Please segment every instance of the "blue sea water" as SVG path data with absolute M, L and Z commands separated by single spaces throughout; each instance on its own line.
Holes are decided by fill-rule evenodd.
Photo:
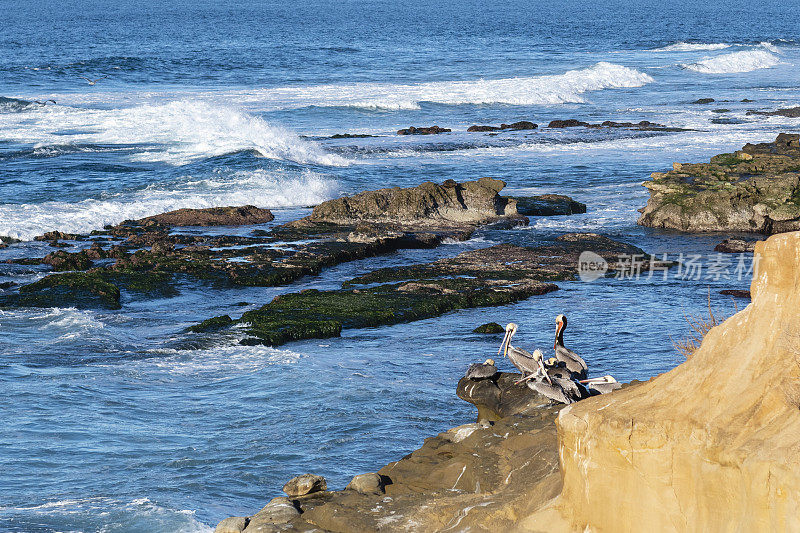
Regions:
M 146 300 L 125 294 L 122 310 L 0 309 L 0 401 L 4 422 L 0 438 L 0 529 L 15 531 L 209 531 L 222 517 L 255 513 L 293 475 L 311 471 L 325 475 L 333 488 L 343 487 L 353 474 L 376 469 L 418 447 L 424 437 L 474 419 L 474 409 L 454 396 L 455 383 L 469 363 L 492 355 L 500 340 L 469 333 L 475 326 L 490 321 L 519 323 L 519 345 L 546 348 L 552 340 L 554 315 L 569 314 L 568 343 L 587 358 L 593 373 L 611 373 L 623 380 L 650 378 L 681 362 L 671 340 L 689 334 L 685 316 L 705 312 L 709 293 L 717 314 L 732 315 L 737 304 L 717 293 L 721 288 L 747 288 L 747 279 L 651 279 L 561 283 L 561 290 L 509 306 L 463 311 L 411 324 L 346 332 L 340 338 L 292 343 L 278 349 L 240 346 L 236 336 L 194 337 L 181 332 L 188 324 L 223 313 L 240 313 L 289 290 L 338 287 L 342 280 L 378 267 L 427 261 L 500 242 L 528 244 L 569 231 L 596 231 L 658 253 L 710 254 L 721 236 L 685 236 L 638 227 L 634 222 L 648 195 L 640 182 L 677 161 L 697 161 L 798 128 L 798 119 L 746 115 L 747 111 L 800 105 L 800 15 L 790 2 L 581 1 L 451 1 L 161 2 L 0 0 L 0 234 L 24 241 L 0 251 L 0 259 L 46 254 L 51 249 L 30 239 L 48 230 L 87 232 L 105 225 L 183 207 L 253 204 L 274 209 L 277 224 L 307 214 L 309 206 L 339 195 L 387 186 L 494 176 L 505 180 L 511 193 L 565 193 L 589 205 L 587 215 L 533 219 L 529 228 L 481 232 L 471 241 L 344 264 L 286 287 L 218 290 L 186 283 L 174 296 Z M 489 134 L 465 133 L 469 125 L 531 120 L 543 125 L 555 118 L 655 122 L 690 130 L 670 133 L 573 129 Z M 33 280 L 44 275 L 40 268 L 0 264 L 0 282 Z M 454 129 L 452 133 L 426 137 L 397 137 L 399 127 L 435 125 Z M 333 140 L 325 137 L 342 132 L 375 135 L 368 138 Z M 707 106 L 691 103 L 706 96 L 717 101 Z

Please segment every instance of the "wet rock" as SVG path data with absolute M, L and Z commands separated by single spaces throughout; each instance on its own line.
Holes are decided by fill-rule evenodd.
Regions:
M 273 214 L 267 209 L 263 209 L 250 205 L 236 207 L 216 207 L 204 209 L 180 209 L 142 219 L 136 222 L 145 223 L 153 222 L 167 226 L 234 226 L 262 224 L 274 220 Z
M 300 227 L 305 223 L 353 224 L 363 222 L 410 225 L 465 224 L 487 223 L 502 216 L 517 216 L 516 202 L 498 195 L 505 185 L 502 181 L 490 178 L 480 178 L 480 180 L 457 183 L 452 180 L 439 184 L 428 182 L 416 187 L 406 188 L 397 187 L 364 192 L 352 196 L 327 201 L 315 207 L 310 217 L 287 226 Z
M 780 109 L 773 111 L 761 111 L 751 110 L 746 113 L 748 115 L 779 116 L 790 118 L 800 118 L 800 106 L 795 107 Z
M 709 163 L 687 164 L 666 173 L 653 173 L 652 180 L 644 183 L 650 192 L 650 198 L 638 221 L 641 225 L 692 232 L 709 231 L 738 231 L 771 234 L 800 229 L 800 152 L 799 135 L 780 134 L 773 143 L 748 144 L 739 152 L 714 156 Z
M 376 137 L 375 135 L 363 134 L 355 134 L 346 133 L 342 134 L 335 134 L 329 137 L 331 139 L 350 139 L 369 138 Z
M 697 100 L 692 102 L 692 104 L 697 104 L 702 105 L 709 104 L 715 102 L 715 98 L 701 98 Z
M 70 240 L 76 240 L 80 238 L 80 236 L 76 234 L 65 233 L 58 231 L 51 231 L 45 233 L 42 235 L 34 237 L 34 240 L 39 241 L 47 241 Z
M 77 253 L 71 253 L 60 250 L 46 255 L 42 260 L 43 264 L 50 265 L 54 271 L 58 272 L 65 271 L 81 271 L 89 269 L 92 264 L 86 251 L 81 251 Z
M 213 533 L 241 533 L 247 526 L 249 522 L 249 519 L 245 517 L 229 517 L 220 522 L 215 529 Z
M 468 128 L 466 132 L 491 132 L 500 131 L 502 128 L 493 126 L 486 125 L 473 125 Z
M 53 274 L 45 277 L 33 283 L 20 287 L 18 294 L 3 295 L 0 299 L 0 306 L 53 307 L 75 307 L 81 309 L 103 308 L 110 309 L 120 309 L 120 291 L 116 286 L 106 281 L 97 273 L 89 273 L 75 272 L 73 273 Z
M 751 293 L 749 290 L 733 289 L 727 289 L 719 291 L 721 295 L 727 295 L 740 298 L 751 298 Z
M 203 332 L 216 331 L 228 327 L 233 324 L 233 321 L 229 315 L 223 315 L 221 316 L 211 318 L 204 321 L 199 324 L 187 328 L 187 331 L 192 332 Z
M 505 330 L 500 324 L 493 322 L 479 326 L 473 330 L 473 333 L 484 334 L 495 334 L 504 333 Z
M 715 251 L 723 253 L 753 253 L 757 241 L 752 241 L 741 239 L 729 238 L 716 245 L 714 249 Z
M 724 113 L 728 113 L 732 110 L 725 108 L 720 108 L 716 109 L 713 109 L 712 112 L 721 114 Z
M 549 216 L 578 214 L 586 212 L 586 205 L 576 201 L 568 196 L 553 194 L 546 194 L 529 197 L 514 197 L 517 203 L 517 211 L 521 214 L 527 216 Z
M 518 130 L 533 130 L 538 128 L 538 124 L 528 121 L 520 121 L 510 124 L 501 124 L 500 129 L 505 130 L 505 129 Z
M 283 490 L 288 496 L 293 497 L 303 496 L 315 492 L 323 491 L 327 490 L 327 484 L 325 478 L 319 475 L 307 474 L 303 474 L 292 479 L 284 485 Z
M 402 129 L 397 131 L 397 135 L 424 135 L 439 134 L 444 133 L 451 132 L 452 129 L 442 128 L 435 125 L 430 127 L 416 127 L 412 126 L 406 129 Z
M 586 122 L 580 121 L 576 119 L 568 119 L 564 120 L 553 120 L 548 124 L 548 128 L 567 128 L 584 126 L 585 127 L 590 126 L 590 124 Z
M 382 494 L 385 492 L 384 487 L 384 480 L 378 473 L 366 473 L 354 476 L 350 483 L 347 485 L 346 489 L 352 490 L 364 494 Z

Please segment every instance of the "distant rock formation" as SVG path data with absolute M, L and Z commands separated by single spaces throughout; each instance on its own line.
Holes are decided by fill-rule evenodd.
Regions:
M 399 135 L 427 135 L 444 133 L 451 132 L 451 129 L 446 128 L 442 128 L 435 125 L 430 127 L 418 127 L 410 126 L 409 128 L 398 130 L 397 133 Z
M 217 207 L 201 209 L 184 208 L 152 216 L 136 221 L 138 223 L 146 223 L 151 221 L 168 226 L 234 226 L 260 224 L 272 221 L 274 217 L 270 210 L 258 208 L 251 205 L 236 207 Z
M 640 225 L 691 232 L 716 231 L 744 231 L 768 234 L 800 230 L 800 135 L 781 133 L 773 143 L 748 144 L 739 152 L 714 156 L 709 163 L 691 164 L 674 163 L 673 170 L 665 173 L 655 172 L 644 185 L 650 192 L 650 197 L 638 221 Z

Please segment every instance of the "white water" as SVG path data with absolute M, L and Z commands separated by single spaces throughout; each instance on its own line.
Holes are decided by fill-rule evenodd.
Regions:
M 680 42 L 651 50 L 653 52 L 682 52 L 705 51 L 718 50 L 728 48 L 732 45 L 725 43 L 695 43 Z
M 708 74 L 720 74 L 743 73 L 774 67 L 780 63 L 780 59 L 772 52 L 765 50 L 750 50 L 729 53 L 704 59 L 697 62 L 684 65 L 685 68 L 697 72 Z
M 338 186 L 335 181 L 310 171 L 299 172 L 259 170 L 239 171 L 225 175 L 219 172 L 213 178 L 194 180 L 190 178 L 183 182 L 164 187 L 161 183 L 129 194 L 119 194 L 107 199 L 90 199 L 75 203 L 71 202 L 51 201 L 32 204 L 0 204 L 0 235 L 29 240 L 48 231 L 56 230 L 73 233 L 86 233 L 109 224 L 117 224 L 127 219 L 137 219 L 181 208 L 207 208 L 219 206 L 254 205 L 265 208 L 302 207 L 314 205 L 338 195 Z

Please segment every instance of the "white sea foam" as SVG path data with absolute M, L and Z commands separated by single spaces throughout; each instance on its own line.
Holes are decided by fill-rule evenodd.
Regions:
M 277 108 L 293 108 L 309 106 L 340 107 L 399 110 L 404 109 L 419 109 L 421 101 L 451 105 L 470 104 L 541 105 L 584 102 L 583 93 L 612 88 L 636 88 L 655 81 L 649 75 L 628 67 L 606 62 L 601 62 L 587 68 L 568 71 L 562 74 L 498 79 L 485 79 L 465 81 L 444 81 L 413 84 L 374 83 L 325 85 L 302 87 L 288 87 L 238 93 L 235 98 Z
M 0 235 L 29 240 L 48 231 L 57 230 L 76 233 L 85 233 L 108 224 L 116 224 L 126 219 L 137 219 L 180 208 L 205 208 L 219 206 L 252 204 L 260 207 L 271 208 L 314 205 L 338 195 L 338 187 L 335 181 L 309 171 L 302 172 L 256 170 L 230 173 L 220 173 L 209 179 L 188 179 L 184 182 L 167 185 L 157 184 L 133 193 L 117 195 L 107 199 L 90 199 L 75 203 L 55 201 L 32 204 L 0 204 Z
M 181 350 L 166 348 L 152 350 L 151 353 L 162 357 L 144 359 L 135 361 L 135 365 L 148 365 L 171 374 L 188 375 L 210 374 L 229 377 L 234 374 L 247 374 L 254 373 L 268 366 L 291 364 L 298 362 L 304 355 L 287 349 L 279 349 L 261 345 L 255 346 L 247 346 L 236 344 L 229 344 L 210 348 L 205 348 L 193 350 Z
M 724 54 L 717 56 L 704 59 L 694 63 L 683 65 L 687 69 L 701 73 L 714 74 L 745 73 L 756 70 L 774 67 L 780 63 L 780 59 L 772 52 L 765 50 L 747 50 Z
M 653 52 L 682 52 L 705 51 L 719 50 L 728 48 L 732 45 L 725 43 L 695 43 L 679 42 L 651 50 Z
M 34 145 L 39 150 L 46 150 L 53 146 L 120 145 L 133 147 L 131 158 L 135 160 L 162 162 L 179 165 L 198 159 L 222 155 L 250 149 L 266 158 L 309 164 L 336 166 L 348 165 L 348 161 L 340 156 L 328 153 L 318 144 L 301 138 L 296 134 L 285 129 L 271 125 L 262 119 L 229 106 L 198 100 L 179 100 L 158 104 L 147 104 L 115 109 L 89 109 L 59 105 L 45 106 L 29 113 L 0 114 L 0 129 L 7 140 Z

